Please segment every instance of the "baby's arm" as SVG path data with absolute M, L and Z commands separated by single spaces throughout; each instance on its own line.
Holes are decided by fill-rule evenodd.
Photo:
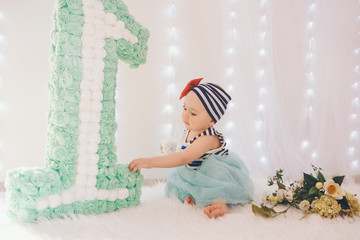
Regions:
M 176 167 L 180 166 L 185 165 L 199 158 L 205 153 L 211 149 L 214 149 L 218 147 L 219 143 L 218 137 L 214 136 L 201 136 L 183 151 L 170 154 L 163 156 L 158 156 L 150 158 L 141 158 L 133 160 L 129 165 L 129 168 L 132 174 L 136 171 L 140 171 L 141 168 L 154 168 L 152 167 L 161 168 L 167 168 Z

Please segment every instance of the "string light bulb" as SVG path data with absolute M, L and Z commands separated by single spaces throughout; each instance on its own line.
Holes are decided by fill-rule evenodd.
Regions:
M 314 11 L 315 9 L 315 3 L 311 3 L 313 4 L 310 4 L 309 9 L 310 11 Z
M 357 90 L 359 86 L 359 84 L 360 83 L 356 82 L 352 84 L 352 89 Z
M 359 98 L 357 97 L 355 97 L 352 102 L 355 106 L 359 106 Z
M 228 54 L 234 54 L 234 48 L 229 48 L 227 51 Z
M 263 15 L 261 18 L 261 22 L 264 23 L 266 23 L 266 19 L 267 19 L 266 15 Z
M 355 148 L 353 147 L 349 147 L 348 150 L 348 154 L 350 155 L 354 155 L 355 151 Z
M 261 87 L 259 90 L 259 94 L 260 96 L 264 96 L 267 92 L 267 91 L 265 87 Z
M 261 40 L 264 40 L 266 35 L 266 32 L 265 31 L 260 34 Z
M 265 49 L 261 49 L 259 53 L 261 56 L 265 56 L 266 52 Z
M 352 165 L 351 163 L 353 169 L 357 169 L 359 166 L 359 161 L 357 160 L 352 161 Z
M 230 121 L 228 121 L 226 125 L 227 130 L 231 130 L 234 126 L 234 122 Z
M 306 91 L 306 95 L 309 96 L 313 97 L 314 95 L 314 89 L 309 89 Z
M 355 130 L 350 133 L 350 138 L 354 140 L 358 139 L 358 132 Z
M 173 65 L 169 65 L 165 70 L 165 72 L 168 76 L 172 77 L 175 73 L 175 67 Z
M 265 110 L 265 106 L 263 104 L 259 104 L 257 109 L 259 112 L 263 112 Z
M 229 67 L 227 70 L 227 75 L 230 76 L 234 73 L 234 68 L 233 67 Z
M 179 55 L 179 51 L 178 47 L 173 45 L 174 46 L 170 46 L 169 49 L 169 54 L 173 56 L 178 56 Z
M 173 112 L 173 106 L 169 104 L 168 104 L 166 105 L 165 106 L 165 111 L 171 113 Z
M 301 145 L 301 147 L 303 150 L 308 148 L 309 146 L 309 141 L 305 140 L 304 140 Z

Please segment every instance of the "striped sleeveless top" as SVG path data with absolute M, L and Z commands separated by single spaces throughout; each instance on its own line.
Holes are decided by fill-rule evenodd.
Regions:
M 199 168 L 204 160 L 209 156 L 213 154 L 221 156 L 225 156 L 229 154 L 229 152 L 226 146 L 226 142 L 222 134 L 216 130 L 212 127 L 210 127 L 192 139 L 188 142 L 186 142 L 186 139 L 188 135 L 189 131 L 187 130 L 184 131 L 184 135 L 181 141 L 178 143 L 177 147 L 177 151 L 180 151 L 184 149 L 192 143 L 198 138 L 205 135 L 213 135 L 217 136 L 221 145 L 219 148 L 211 150 L 205 153 L 198 159 L 186 165 L 186 167 L 190 168 L 195 170 Z

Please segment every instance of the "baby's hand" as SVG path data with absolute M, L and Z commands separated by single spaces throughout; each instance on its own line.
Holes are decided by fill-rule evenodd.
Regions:
M 131 173 L 132 174 L 133 174 L 137 171 L 140 172 L 141 168 L 151 168 L 149 159 L 144 158 L 140 158 L 132 161 L 128 166 Z
M 160 150 L 162 154 L 164 154 L 163 147 L 164 146 L 160 145 Z

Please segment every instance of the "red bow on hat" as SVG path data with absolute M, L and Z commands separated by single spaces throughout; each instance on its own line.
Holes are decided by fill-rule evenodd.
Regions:
M 203 78 L 197 78 L 199 79 L 194 79 L 189 82 L 186 86 L 182 92 L 180 96 L 180 100 L 181 99 L 189 93 L 191 89 L 192 89 L 198 85 Z

